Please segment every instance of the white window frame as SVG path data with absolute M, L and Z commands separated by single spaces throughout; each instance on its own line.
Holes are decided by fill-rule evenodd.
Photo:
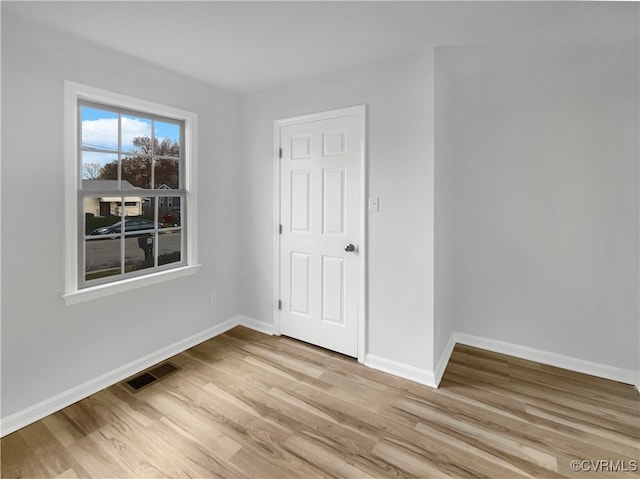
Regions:
M 181 277 L 195 273 L 199 266 L 197 262 L 197 155 L 197 114 L 70 81 L 65 81 L 64 88 L 65 176 L 65 287 L 63 298 L 67 305 L 83 302 Z M 87 101 L 179 120 L 184 122 L 184 160 L 183 177 L 186 203 L 184 227 L 186 264 L 182 266 L 137 276 L 89 287 L 79 288 L 79 228 L 84 227 L 80 223 L 81 216 L 78 195 L 82 180 L 79 167 L 78 146 L 78 101 Z

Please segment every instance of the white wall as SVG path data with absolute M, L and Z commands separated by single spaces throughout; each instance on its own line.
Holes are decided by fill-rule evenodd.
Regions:
M 369 67 L 291 85 L 246 97 L 243 111 L 243 131 L 244 157 L 241 162 L 242 196 L 240 204 L 243 213 L 240 240 L 243 257 L 240 287 L 242 294 L 242 314 L 272 323 L 273 311 L 273 173 L 273 122 L 278 119 L 359 104 L 368 104 L 368 182 L 370 195 L 380 197 L 380 212 L 369 214 L 368 241 L 368 354 L 430 371 L 433 364 L 433 127 L 433 53 L 406 57 Z
M 447 126 L 438 130 L 436 168 L 436 265 L 447 265 L 437 271 L 436 309 L 452 321 L 457 331 L 632 371 L 639 371 L 639 215 L 638 176 L 639 141 L 638 44 L 614 48 L 501 49 L 455 48 L 438 50 L 438 79 L 446 79 L 446 89 L 437 89 L 437 121 Z
M 456 92 L 447 70 L 441 67 L 442 48 L 436 48 L 434 61 L 435 67 L 435 93 L 434 97 L 435 111 L 435 210 L 434 273 L 435 277 L 434 292 L 434 367 L 438 368 L 440 359 L 447 361 L 447 345 L 455 330 L 455 318 L 454 313 L 455 297 L 453 271 L 453 246 L 454 242 L 452 225 L 453 219 L 452 211 L 458 193 L 453 182 L 455 162 L 451 151 L 457 136 L 452 131 L 454 118 L 452 106 Z
M 239 309 L 235 277 L 237 253 L 234 225 L 236 221 L 236 174 L 240 105 L 238 97 L 124 56 L 2 13 L 2 379 L 2 416 L 5 417 L 213 326 L 235 315 Z M 196 275 L 73 306 L 65 306 L 61 297 L 63 290 L 63 221 L 64 203 L 63 112 L 63 80 L 70 80 L 195 112 L 199 115 L 199 260 L 202 266 Z M 209 305 L 209 291 L 216 289 L 219 302 Z

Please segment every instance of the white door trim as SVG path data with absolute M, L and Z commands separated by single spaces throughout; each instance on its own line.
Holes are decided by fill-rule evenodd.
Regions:
M 281 191 L 280 178 L 281 160 L 279 155 L 280 147 L 280 128 L 289 125 L 349 116 L 358 116 L 362 126 L 360 168 L 361 166 L 360 224 L 360 236 L 358 244 L 358 266 L 359 274 L 357 308 L 358 312 L 357 329 L 358 343 L 357 359 L 360 363 L 364 363 L 366 354 L 366 345 L 367 323 L 366 319 L 367 291 L 367 207 L 367 147 L 367 105 L 359 105 L 350 107 L 283 119 L 274 122 L 274 147 L 273 156 L 275 161 L 274 176 L 274 257 L 274 282 L 273 311 L 274 335 L 281 335 L 281 325 L 279 305 L 280 295 L 280 249 L 281 245 L 280 224 L 282 223 L 280 215 L 280 197 Z

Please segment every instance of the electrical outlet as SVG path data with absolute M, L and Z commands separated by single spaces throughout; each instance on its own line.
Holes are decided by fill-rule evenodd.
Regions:
M 216 303 L 217 299 L 217 292 L 215 291 L 211 291 L 209 296 L 210 304 L 212 304 Z

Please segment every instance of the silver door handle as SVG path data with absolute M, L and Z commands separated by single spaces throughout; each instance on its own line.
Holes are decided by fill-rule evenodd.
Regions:
M 353 252 L 357 249 L 356 248 L 353 244 L 349 244 L 345 246 L 345 251 L 348 252 Z

